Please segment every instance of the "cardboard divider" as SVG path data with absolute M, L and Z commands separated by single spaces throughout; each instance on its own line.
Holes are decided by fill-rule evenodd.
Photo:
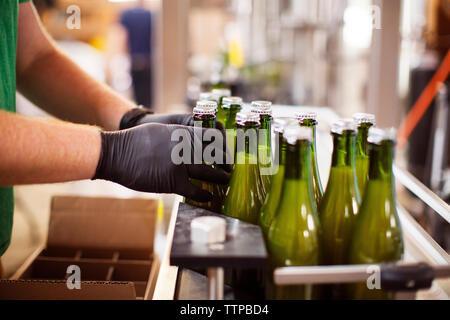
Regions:
M 117 291 L 117 298 L 146 299 L 150 298 L 153 292 L 159 265 L 158 257 L 153 254 L 154 231 L 157 209 L 157 200 L 72 197 L 53 197 L 47 245 L 36 250 L 7 282 L 0 281 L 0 296 L 13 299 L 27 298 L 60 299 L 114 299 Z M 78 265 L 83 290 L 67 290 L 66 281 L 72 274 L 66 272 L 71 265 Z M 7 295 L 6 289 L 12 289 L 11 295 Z M 51 294 L 51 289 L 55 289 L 55 295 Z M 97 297 L 93 293 L 101 293 Z M 83 287 L 86 282 L 87 287 Z

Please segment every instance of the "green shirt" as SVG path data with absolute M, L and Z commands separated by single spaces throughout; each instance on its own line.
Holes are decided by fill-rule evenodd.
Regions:
M 8 110 L 15 113 L 15 103 L 16 75 L 15 70 L 17 38 L 18 2 L 25 2 L 30 0 L 0 0 L 0 109 Z M 9 245 L 11 237 L 14 203 L 12 187 L 0 187 L 0 257 L 5 252 Z

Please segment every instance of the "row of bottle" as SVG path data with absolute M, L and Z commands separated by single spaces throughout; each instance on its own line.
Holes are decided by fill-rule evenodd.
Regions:
M 332 164 L 326 190 L 323 194 L 317 163 L 316 140 L 317 119 L 315 113 L 301 113 L 294 119 L 272 119 L 270 102 L 254 102 L 250 112 L 239 112 L 242 99 L 222 97 L 218 103 L 224 103 L 222 121 L 228 124 L 228 129 L 255 130 L 266 131 L 266 136 L 258 141 L 258 148 L 251 148 L 250 135 L 244 136 L 245 142 L 242 147 L 235 150 L 233 173 L 228 187 L 209 184 L 208 188 L 215 196 L 208 209 L 248 222 L 260 225 L 266 240 L 272 268 L 284 266 L 317 265 L 368 264 L 400 260 L 403 253 L 402 233 L 396 207 L 392 164 L 396 130 L 374 128 L 374 116 L 366 114 L 355 114 L 353 120 L 341 120 L 333 124 L 331 131 L 333 142 Z M 389 293 L 378 290 L 368 290 L 365 284 L 344 287 L 338 286 L 322 288 L 328 298 L 352 297 L 357 298 L 387 298 Z M 278 298 L 308 298 L 317 297 L 311 287 L 280 287 L 276 289 Z M 207 119 L 202 112 L 209 108 L 211 122 L 206 126 L 213 127 L 214 117 L 217 113 L 215 101 L 200 101 L 194 111 L 194 119 Z M 275 134 L 274 156 L 273 160 L 270 136 L 272 121 Z M 230 117 L 229 101 L 236 103 L 233 109 L 237 112 Z M 274 175 L 260 174 L 269 167 L 273 168 Z M 208 184 L 199 182 L 204 187 Z

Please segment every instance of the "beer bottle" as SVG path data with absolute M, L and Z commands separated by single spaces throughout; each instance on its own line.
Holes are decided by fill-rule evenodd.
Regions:
M 225 118 L 224 110 L 223 110 L 222 106 L 223 102 L 223 98 L 231 96 L 231 91 L 228 89 L 213 89 L 212 92 L 213 96 L 214 95 L 218 102 L 218 110 L 217 119 L 215 119 L 223 124 L 224 124 Z
M 247 112 L 239 112 L 236 116 L 236 125 L 237 129 L 236 136 L 237 145 L 236 160 L 232 174 L 229 187 L 226 193 L 222 212 L 226 215 L 253 224 L 257 224 L 258 222 L 260 211 L 265 195 L 258 164 L 257 130 L 260 124 L 258 114 Z
M 312 138 L 311 130 L 297 126 L 286 128 L 284 135 L 286 147 L 285 172 L 280 203 L 270 228 L 268 238 L 268 246 L 272 268 L 287 266 L 311 266 L 320 264 L 320 226 L 313 192 L 311 158 L 311 142 Z M 312 285 L 302 286 L 278 286 L 275 290 L 277 299 L 310 299 L 314 297 Z
M 260 115 L 260 128 L 258 136 L 258 153 L 260 169 L 262 179 L 265 191 L 268 191 L 271 179 L 272 156 L 271 147 L 271 131 L 272 109 L 272 103 L 268 101 L 253 101 L 251 104 L 251 112 Z
M 317 120 L 317 114 L 314 112 L 301 112 L 297 114 L 297 118 L 301 126 L 305 127 L 310 128 L 312 132 L 311 155 L 312 170 L 313 182 L 313 189 L 315 201 L 318 207 L 323 196 L 323 190 L 321 182 L 317 160 L 316 141 L 316 128 L 318 123 Z
M 228 149 L 232 155 L 233 159 L 236 153 L 236 117 L 237 113 L 241 111 L 242 105 L 242 98 L 238 97 L 225 97 L 223 100 L 222 106 L 225 116 L 225 120 L 224 127 L 226 130 L 227 145 Z
M 375 117 L 373 114 L 361 113 L 357 113 L 353 115 L 353 119 L 357 127 L 356 145 L 355 154 L 357 181 L 359 191 L 361 199 L 363 198 L 364 191 L 367 181 L 369 164 L 368 145 L 367 141 L 369 128 L 375 125 Z
M 275 118 L 273 122 L 273 127 L 275 135 L 275 155 L 278 155 L 278 160 L 274 164 L 277 168 L 276 173 L 273 175 L 269 190 L 267 194 L 263 205 L 261 211 L 259 222 L 261 229 L 266 240 L 267 238 L 268 232 L 273 219 L 275 216 L 280 201 L 285 169 L 285 161 L 286 143 L 283 134 L 286 127 L 294 124 L 292 120 L 280 118 Z
M 396 261 L 402 259 L 404 247 L 402 237 L 402 230 L 397 211 L 394 179 L 392 168 L 396 138 L 396 129 L 388 129 L 370 128 L 368 133 L 369 155 L 370 159 L 369 170 L 369 177 L 359 214 L 356 222 L 350 252 L 350 264 L 370 264 Z M 392 298 L 392 293 L 377 289 L 369 290 L 366 283 L 350 285 L 350 298 L 361 299 L 385 299 Z
M 323 250 L 324 264 L 331 265 L 348 264 L 349 246 L 354 226 L 360 203 L 360 199 L 356 180 L 355 157 L 355 140 L 356 132 L 354 122 L 350 119 L 336 121 L 332 126 L 333 147 L 332 160 L 329 178 L 325 193 L 319 207 L 319 213 L 323 230 Z
M 222 201 L 221 194 L 221 187 L 220 185 L 194 179 L 190 179 L 192 183 L 209 192 L 213 194 L 213 200 L 209 202 L 203 203 L 194 201 L 190 199 L 185 199 L 186 203 L 215 212 L 220 212 L 221 208 Z M 193 110 L 193 122 L 200 122 L 202 128 L 215 128 L 217 104 L 216 102 L 203 100 L 205 101 L 198 101 L 195 108 Z M 214 164 L 211 166 L 215 166 Z

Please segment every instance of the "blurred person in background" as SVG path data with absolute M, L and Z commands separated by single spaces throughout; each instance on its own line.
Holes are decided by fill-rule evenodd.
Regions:
M 135 100 L 137 104 L 142 105 L 148 108 L 152 108 L 152 70 L 151 66 L 152 54 L 152 41 L 151 37 L 152 33 L 152 14 L 145 6 L 145 0 L 139 0 L 138 5 L 134 8 L 128 9 L 123 11 L 120 18 L 120 23 L 126 31 L 127 45 L 131 61 L 131 73 Z
M 187 136 L 193 144 L 194 130 L 191 115 L 154 115 L 147 109 L 138 107 L 132 102 L 122 97 L 84 72 L 58 48 L 43 27 L 33 3 L 28 0 L 0 0 L 0 228 L 0 258 L 10 245 L 13 220 L 14 199 L 12 186 L 22 184 L 54 183 L 86 179 L 99 179 L 108 180 L 138 191 L 161 193 L 176 193 L 197 201 L 206 202 L 212 200 L 212 195 L 190 183 L 190 178 L 225 184 L 229 178 L 225 171 L 207 166 L 187 163 L 175 164 L 172 160 L 172 149 L 180 142 L 172 140 L 172 134 L 176 131 Z M 37 118 L 16 114 L 16 88 L 34 104 L 60 120 Z M 223 169 L 230 172 L 230 167 L 223 164 Z

